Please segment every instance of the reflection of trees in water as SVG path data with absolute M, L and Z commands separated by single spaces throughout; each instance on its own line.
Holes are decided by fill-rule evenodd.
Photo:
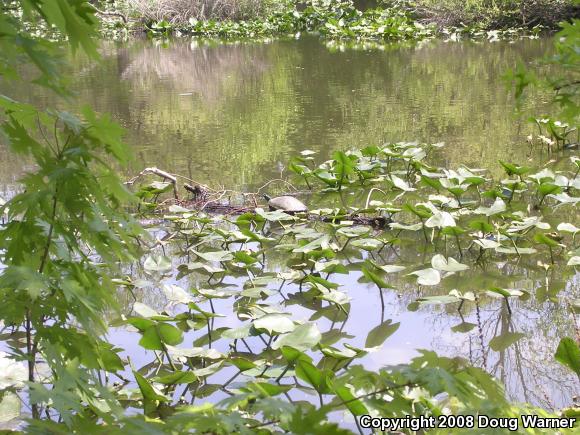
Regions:
M 406 311 L 408 306 L 419 297 L 446 294 L 450 289 L 459 287 L 462 292 L 469 291 L 481 292 L 495 285 L 506 288 L 520 288 L 530 293 L 527 299 L 510 298 L 511 316 L 503 300 L 486 297 L 480 299 L 480 322 L 478 322 L 477 309 L 475 303 L 465 303 L 461 312 L 456 311 L 458 304 L 436 307 L 423 307 L 418 309 L 428 314 L 431 334 L 438 337 L 431 343 L 434 350 L 453 356 L 461 356 L 468 359 L 473 365 L 484 368 L 502 382 L 513 399 L 555 409 L 571 405 L 571 398 L 580 391 L 577 380 L 570 371 L 555 361 L 554 354 L 561 337 L 574 335 L 574 321 L 566 307 L 566 300 L 576 298 L 580 293 L 580 275 L 569 269 L 563 268 L 551 270 L 547 276 L 545 270 L 537 266 L 538 256 L 524 256 L 519 260 L 485 264 L 485 268 L 466 272 L 450 286 L 446 281 L 453 280 L 453 276 L 445 278 L 439 286 L 419 287 L 400 274 L 388 275 L 386 280 L 395 287 L 398 297 L 389 299 L 388 305 L 395 306 L 389 310 L 389 314 Z M 388 249 L 372 257 L 381 264 L 407 264 L 417 266 L 423 262 L 429 262 L 434 252 L 417 252 L 416 247 L 422 244 L 405 243 L 396 250 Z M 490 341 L 495 337 L 504 337 L 515 332 L 525 335 L 509 347 L 495 351 L 490 348 Z M 451 332 L 451 328 L 462 322 L 469 322 L 478 326 L 466 333 Z M 377 312 L 380 307 L 377 292 L 370 292 L 371 297 L 376 297 Z M 414 325 L 402 324 L 400 328 L 413 328 Z M 357 292 L 361 289 L 345 287 L 352 292 Z M 487 280 L 477 279 L 487 274 Z M 549 294 L 552 300 L 547 300 L 544 294 Z
M 96 67 L 83 58 L 74 60 L 75 87 L 80 95 L 73 103 L 79 106 L 88 103 L 100 111 L 112 113 L 128 130 L 128 141 L 134 146 L 137 156 L 134 171 L 155 164 L 173 172 L 191 174 L 200 181 L 232 188 L 260 184 L 279 173 L 274 168 L 277 161 L 286 162 L 289 155 L 305 148 L 319 149 L 323 158 L 338 148 L 362 147 L 386 140 L 406 140 L 447 141 L 450 145 L 441 151 L 440 159 L 448 168 L 463 164 L 490 168 L 497 175 L 501 170 L 497 165 L 497 156 L 523 164 L 539 153 L 521 144 L 529 126 L 512 118 L 513 104 L 501 82 L 501 75 L 519 61 L 541 57 L 548 45 L 542 41 L 487 44 L 434 42 L 415 47 L 391 45 L 384 52 L 348 50 L 342 53 L 331 52 L 317 38 L 305 37 L 298 41 L 277 40 L 267 44 L 247 43 L 222 45 L 210 42 L 179 40 L 164 44 L 157 41 L 137 41 L 129 45 L 108 45 L 103 48 L 104 62 Z M 29 95 L 30 89 L 20 89 L 17 94 Z M 34 98 L 51 98 L 36 94 Z
M 120 78 L 128 81 L 129 85 L 138 91 L 158 93 L 160 88 L 177 93 L 193 93 L 203 98 L 205 103 L 215 103 L 219 98 L 223 98 L 225 89 L 234 76 L 240 87 L 259 79 L 268 67 L 266 56 L 267 46 L 236 44 L 214 44 L 194 41 L 189 44 L 181 43 L 173 43 L 169 47 L 148 45 L 137 50 L 131 47 L 124 47 L 118 50 L 115 55 L 119 64 Z
M 386 320 L 408 312 L 409 305 L 420 297 L 445 294 L 452 288 L 480 293 L 494 285 L 506 288 L 522 288 L 531 294 L 527 299 L 511 298 L 510 303 L 513 314 L 509 313 L 503 300 L 484 296 L 479 298 L 479 320 L 476 303 L 466 302 L 458 313 L 458 304 L 420 307 L 416 323 L 402 322 L 400 329 L 435 338 L 430 345 L 433 350 L 451 356 L 461 356 L 469 360 L 471 364 L 485 369 L 501 381 L 512 398 L 551 408 L 559 408 L 571 404 L 571 397 L 578 392 L 578 384 L 569 371 L 554 360 L 554 352 L 561 337 L 573 335 L 573 320 L 565 308 L 563 301 L 577 297 L 580 292 L 580 276 L 565 268 L 550 270 L 548 274 L 535 264 L 538 256 L 530 256 L 497 263 L 487 262 L 480 266 L 474 266 L 467 272 L 445 278 L 439 286 L 418 287 L 414 279 L 405 274 L 429 262 L 434 252 L 430 249 L 425 252 L 417 252 L 421 235 L 394 248 L 387 248 L 379 253 L 352 255 L 347 250 L 343 253 L 350 258 L 343 263 L 353 270 L 360 270 L 363 261 L 368 257 L 380 264 L 406 264 L 409 268 L 404 273 L 386 275 L 386 279 L 396 290 L 385 290 Z M 346 291 L 353 299 L 351 312 L 346 315 L 323 302 L 305 297 L 297 284 L 286 284 L 280 294 L 275 293 L 268 298 L 268 304 L 278 304 L 293 315 L 294 319 L 315 321 L 325 337 L 345 338 L 349 334 L 354 335 L 349 342 L 362 347 L 368 332 L 379 324 L 381 312 L 378 289 L 372 284 L 361 282 L 360 273 L 351 271 L 349 275 L 332 275 L 331 280 L 342 285 L 339 290 Z M 249 283 L 248 277 L 241 273 L 224 281 L 201 273 L 191 273 L 177 282 L 185 289 L 218 287 L 227 284 L 229 290 L 240 291 Z M 214 301 L 214 309 L 227 317 L 215 319 L 214 328 L 239 324 L 232 302 L 243 298 L 237 296 L 227 299 Z M 268 250 L 267 261 L 264 271 L 274 276 L 277 271 L 286 270 L 292 255 L 285 251 Z M 167 304 L 163 292 L 153 286 L 135 292 L 138 299 L 158 309 L 162 309 Z M 490 349 L 490 341 L 496 337 L 503 337 L 519 332 L 524 336 L 506 348 Z M 174 258 L 174 265 L 195 260 L 195 254 L 188 258 L 170 244 L 165 247 L 167 255 Z M 451 328 L 463 322 L 472 323 L 474 328 L 466 332 L 453 332 Z M 135 278 L 147 278 L 138 266 L 133 271 L 126 271 Z M 362 311 L 355 306 L 364 301 L 371 311 Z M 197 331 L 193 340 L 202 339 L 206 331 Z M 278 290 L 280 282 L 264 286 L 271 290 Z M 129 315 L 132 297 L 125 295 Z M 200 305 L 209 311 L 213 308 L 205 301 Z M 251 348 L 259 348 L 259 343 L 250 343 Z M 388 340 L 384 349 L 389 352 Z M 308 285 L 301 288 L 306 293 Z M 226 345 L 220 341 L 218 348 Z
M 261 167 L 273 161 L 283 143 L 281 139 L 287 135 L 289 104 L 279 102 L 279 92 L 290 96 L 288 76 L 280 73 L 292 63 L 296 52 L 273 53 L 271 44 L 236 44 L 224 45 L 200 42 L 189 45 L 181 41 L 166 47 L 122 48 L 119 62 L 124 63 L 120 73 L 126 98 L 127 113 L 122 116 L 129 120 L 129 125 L 137 125 L 136 129 L 129 130 L 130 142 L 136 144 L 140 162 L 152 162 L 171 171 L 189 175 L 202 182 L 233 187 L 247 184 Z
M 578 393 L 577 379 L 572 376 L 571 372 L 557 363 L 553 357 L 560 338 L 573 335 L 573 319 L 566 310 L 564 300 L 571 294 L 578 294 L 579 288 L 577 276 L 570 279 L 568 288 L 564 294 L 560 295 L 558 302 L 537 302 L 534 295 L 541 284 L 541 278 L 536 283 L 530 299 L 526 301 L 511 300 L 512 314 L 510 315 L 503 300 L 495 300 L 480 307 L 480 324 L 472 304 L 470 311 L 466 314 L 446 310 L 444 314 L 434 314 L 432 321 L 436 328 L 449 328 L 460 321 L 470 322 L 477 325 L 472 331 L 457 335 L 464 340 L 442 341 L 438 340 L 432 345 L 451 355 L 461 355 L 469 359 L 472 364 L 486 369 L 505 385 L 508 393 L 512 398 L 553 409 L 571 405 L 571 398 Z M 507 348 L 501 348 L 495 351 L 490 348 L 490 341 L 495 337 L 505 337 L 515 333 L 521 333 L 525 336 Z M 470 309 L 466 303 L 463 310 Z

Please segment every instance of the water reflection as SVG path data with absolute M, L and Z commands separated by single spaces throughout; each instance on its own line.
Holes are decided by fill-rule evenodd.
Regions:
M 151 164 L 208 184 L 237 188 L 252 188 L 279 174 L 289 156 L 304 148 L 316 149 L 325 157 L 336 149 L 359 147 L 390 140 L 446 141 L 439 163 L 451 168 L 463 165 L 496 169 L 498 158 L 523 164 L 545 158 L 524 144 L 524 137 L 532 127 L 512 117 L 513 104 L 502 83 L 500 75 L 520 61 L 528 62 L 545 54 L 548 41 L 519 41 L 515 43 L 455 43 L 433 42 L 419 46 L 390 46 L 384 50 L 362 51 L 326 47 L 313 37 L 297 40 L 278 40 L 263 44 L 251 43 L 225 44 L 179 40 L 166 45 L 150 41 L 138 41 L 128 45 L 110 45 L 103 48 L 103 64 L 94 65 L 79 57 L 72 67 L 78 99 L 57 104 L 73 110 L 85 104 L 110 113 L 127 129 L 127 139 L 137 155 L 129 170 L 134 173 Z M 563 299 L 579 292 L 579 279 L 568 269 L 546 272 L 529 257 L 517 263 L 491 263 L 445 279 L 438 287 L 418 287 L 413 279 L 397 275 L 390 281 L 397 290 L 384 292 L 385 312 L 382 318 L 378 288 L 361 280 L 359 272 L 335 278 L 353 299 L 349 316 L 328 318 L 319 306 L 301 303 L 299 289 L 290 286 L 276 301 L 290 308 L 296 320 L 316 320 L 328 341 L 351 336 L 354 345 L 363 346 L 369 331 L 386 319 L 402 323 L 380 352 L 370 354 L 365 360 L 368 369 L 409 361 L 419 349 L 433 349 L 448 355 L 460 355 L 487 369 L 506 384 L 510 397 L 550 407 L 569 406 L 574 389 L 570 374 L 553 360 L 554 347 L 560 337 L 573 334 L 573 320 L 562 308 Z M 471 291 L 484 290 L 494 285 L 528 290 L 529 300 L 512 302 L 513 316 L 509 316 L 502 301 L 484 298 L 479 307 L 467 303 L 459 313 L 456 306 L 424 307 L 413 313 L 407 307 L 419 297 L 446 294 L 450 290 Z M 411 239 L 382 254 L 381 262 L 416 266 L 429 262 L 433 252 L 417 252 L 418 243 Z M 25 165 L 0 146 L 0 184 L 10 189 Z M 137 363 L 146 356 L 131 333 L 118 330 L 110 338 L 123 346 Z M 215 328 L 238 325 L 238 320 L 232 313 L 231 300 L 215 300 L 215 310 L 228 316 L 215 319 Z M 138 299 L 158 308 L 166 304 L 156 285 L 136 291 Z M 6 90 L 12 97 L 54 103 L 53 96 L 22 88 Z M 207 287 L 207 275 L 193 274 L 177 281 L 184 289 Z M 289 258 L 273 251 L 268 257 L 267 270 L 277 271 Z M 496 345 L 518 333 L 525 334 L 510 346 Z M 224 282 L 239 290 L 246 280 L 241 278 Z M 128 272 L 135 278 L 144 275 L 136 264 Z M 129 312 L 133 298 L 125 294 L 122 302 Z M 197 347 L 207 339 L 202 332 L 193 339 Z M 473 325 L 469 330 L 451 329 L 461 323 Z M 216 342 L 216 349 L 227 351 L 223 341 Z M 176 258 L 175 262 L 187 262 L 187 258 Z M 353 255 L 351 261 L 363 261 Z
M 273 276 L 269 284 L 256 284 L 271 293 L 267 300 L 270 306 L 280 305 L 296 321 L 314 321 L 323 334 L 323 344 L 339 346 L 341 339 L 358 348 L 365 347 L 369 331 L 385 322 L 400 323 L 400 327 L 387 340 L 379 351 L 371 353 L 361 361 L 368 370 L 378 370 L 386 365 L 406 363 L 422 349 L 433 350 L 443 355 L 464 357 L 473 365 L 487 370 L 505 384 L 509 398 L 553 409 L 570 406 L 578 387 L 572 373 L 554 360 L 555 348 L 561 337 L 574 335 L 574 319 L 565 308 L 565 301 L 576 296 L 580 290 L 580 276 L 571 268 L 552 269 L 548 272 L 536 264 L 539 256 L 523 256 L 518 260 L 513 257 L 472 265 L 469 270 L 446 277 L 436 286 L 418 286 L 414 277 L 406 276 L 409 271 L 426 266 L 437 251 L 429 247 L 416 249 L 424 245 L 419 234 L 415 237 L 405 237 L 400 244 L 378 252 L 361 255 L 356 249 L 341 251 L 349 275 L 333 274 L 331 278 L 351 299 L 348 315 L 317 299 L 313 300 L 296 284 L 285 283 L 282 292 L 278 293 L 281 282 L 275 279 L 276 272 L 288 269 L 289 254 L 275 249 L 267 250 L 264 272 Z M 213 310 L 225 316 L 213 319 L 213 330 L 237 327 L 244 323 L 233 310 L 234 299 L 243 305 L 242 289 L 252 287 L 251 282 L 242 272 L 237 278 L 230 275 L 219 283 L 207 273 L 193 273 L 181 278 L 175 276 L 170 280 L 185 289 L 219 288 L 235 295 L 226 299 L 214 299 L 211 307 L 207 303 L 202 307 L 209 311 Z M 395 290 L 383 290 L 385 313 L 381 313 L 379 292 L 376 286 L 363 278 L 360 272 L 362 263 L 369 257 L 381 264 L 407 265 L 406 271 L 388 275 L 387 281 Z M 478 303 L 468 302 L 459 307 L 457 303 L 446 305 L 428 305 L 417 308 L 412 304 L 421 297 L 447 294 L 452 288 L 463 292 L 471 291 L 481 295 Z M 138 299 L 158 309 L 165 307 L 167 302 L 159 286 L 152 284 L 136 292 Z M 511 316 L 504 301 L 487 296 L 485 291 L 493 286 L 522 289 L 526 297 L 510 300 Z M 145 355 L 136 345 L 136 338 L 123 333 L 111 337 L 139 361 L 139 355 Z M 259 339 L 249 337 L 240 347 L 240 351 L 260 352 L 264 345 Z M 207 345 L 208 336 L 204 328 L 192 334 L 189 341 L 195 346 Z M 175 251 L 167 251 L 175 265 L 196 261 Z M 213 347 L 223 352 L 228 352 L 228 340 L 215 339 Z M 130 275 L 151 279 L 139 266 L 135 266 Z M 133 298 L 126 294 L 125 309 L 130 314 Z M 219 385 L 228 376 L 221 373 L 212 382 Z M 255 303 L 266 302 L 258 298 Z
M 78 96 L 73 102 L 59 102 L 60 107 L 75 109 L 88 103 L 98 110 L 111 113 L 127 130 L 127 139 L 137 154 L 131 170 L 135 172 L 148 165 L 155 165 L 206 183 L 236 188 L 258 186 L 284 169 L 288 157 L 300 149 L 313 148 L 328 156 L 333 150 L 360 147 L 389 140 L 443 141 L 448 142 L 443 163 L 449 167 L 465 164 L 475 167 L 494 167 L 498 157 L 523 163 L 535 157 L 523 140 L 532 127 L 513 118 L 513 102 L 507 94 L 500 76 L 521 61 L 529 62 L 545 54 L 550 42 L 544 40 L 490 43 L 448 43 L 436 41 L 418 46 L 394 45 L 371 51 L 329 49 L 315 37 L 304 37 L 298 40 L 278 40 L 267 43 L 243 43 L 221 44 L 213 42 L 178 40 L 166 44 L 152 41 L 136 41 L 130 44 L 106 45 L 103 49 L 104 62 L 96 66 L 81 58 L 75 59 L 71 71 Z M 13 97 L 55 104 L 54 97 L 39 90 L 9 88 L 5 91 Z M 1 183 L 11 182 L 19 168 L 11 161 L 4 149 L 0 148 L 2 160 Z

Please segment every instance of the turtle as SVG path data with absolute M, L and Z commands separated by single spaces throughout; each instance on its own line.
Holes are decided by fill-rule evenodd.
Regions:
M 286 195 L 272 198 L 264 193 L 264 197 L 268 202 L 270 210 L 279 210 L 290 214 L 302 212 L 306 212 L 309 208 L 299 200 L 292 196 Z

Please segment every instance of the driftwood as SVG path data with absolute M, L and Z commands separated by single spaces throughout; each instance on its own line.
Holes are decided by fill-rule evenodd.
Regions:
M 159 211 L 166 211 L 170 206 L 175 204 L 189 209 L 213 214 L 228 215 L 242 214 L 248 212 L 253 212 L 258 205 L 257 199 L 265 187 L 275 182 L 282 182 L 291 187 L 296 191 L 298 190 L 285 180 L 271 180 L 255 192 L 245 193 L 228 190 L 216 190 L 201 184 L 190 184 L 194 181 L 178 175 L 171 174 L 155 167 L 145 168 L 145 169 L 124 184 L 132 185 L 144 175 L 153 174 L 171 182 L 173 186 L 174 198 L 159 203 Z M 342 220 L 349 220 L 359 225 L 366 225 L 381 229 L 391 222 L 390 218 L 381 216 L 364 216 L 354 213 L 340 217 L 322 216 L 307 213 L 307 219 L 328 222 L 338 222 Z M 192 195 L 189 199 L 179 198 L 177 183 L 178 177 L 187 179 L 191 183 L 183 183 L 183 188 Z M 244 199 L 241 204 L 234 204 L 231 200 L 232 194 Z M 372 189 L 367 200 L 367 208 L 372 193 Z
M 130 185 L 134 184 L 139 178 L 147 174 L 152 174 L 160 176 L 164 180 L 168 180 L 172 183 L 173 187 L 174 198 L 179 199 L 178 191 L 177 186 L 177 177 L 165 171 L 159 169 L 155 167 L 149 167 L 140 172 L 139 174 L 128 181 L 124 184 Z

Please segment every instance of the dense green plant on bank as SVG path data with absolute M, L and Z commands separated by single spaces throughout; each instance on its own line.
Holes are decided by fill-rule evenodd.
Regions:
M 167 21 L 152 23 L 149 28 L 153 33 L 166 33 L 174 31 L 184 34 L 232 38 L 241 37 L 260 37 L 283 34 L 295 34 L 301 32 L 317 32 L 329 38 L 349 38 L 399 40 L 404 39 L 422 39 L 433 35 L 432 28 L 413 22 L 405 11 L 396 8 L 382 9 L 373 9 L 362 12 L 354 7 L 352 1 L 334 0 L 315 1 L 307 3 L 305 8 L 299 9 L 290 4 L 280 12 L 276 12 L 263 19 L 243 21 L 223 21 L 190 19 L 187 24 L 173 26 Z
M 457 39 L 463 36 L 472 38 L 503 39 L 537 35 L 541 30 L 556 25 L 546 26 L 543 21 L 518 22 L 502 25 L 490 23 L 481 19 L 475 19 L 464 22 L 451 22 L 444 26 L 436 26 L 436 20 L 427 20 L 418 12 L 421 8 L 405 2 L 385 2 L 378 7 L 362 10 L 357 9 L 350 0 L 309 0 L 303 3 L 284 2 L 265 8 L 266 12 L 244 15 L 235 17 L 230 14 L 204 13 L 212 8 L 200 8 L 203 13 L 195 13 L 191 10 L 199 7 L 185 2 L 186 11 L 178 12 L 179 8 L 162 7 L 162 2 L 133 2 L 123 8 L 136 16 L 137 22 L 144 23 L 147 31 L 154 35 L 167 35 L 171 34 L 229 38 L 260 37 L 294 34 L 301 32 L 316 32 L 333 39 L 391 40 L 414 39 L 420 40 L 436 34 L 453 39 Z M 107 20 L 106 34 L 117 34 L 119 30 Z M 566 20 L 573 12 L 567 9 L 559 15 Z M 151 10 L 143 12 L 143 7 L 135 7 L 135 3 L 144 4 Z
M 518 38 L 523 36 L 536 37 L 542 30 L 542 26 L 536 26 L 530 29 L 524 27 L 492 30 L 480 25 L 448 27 L 437 30 L 436 26 L 422 23 L 414 19 L 410 11 L 397 5 L 390 7 L 384 7 L 359 11 L 350 0 L 315 0 L 307 2 L 304 8 L 297 9 L 295 5 L 290 4 L 280 10 L 261 19 L 245 20 L 200 20 L 192 18 L 188 23 L 173 24 L 165 19 L 147 24 L 147 30 L 154 35 L 166 35 L 173 34 L 228 38 L 255 38 L 279 35 L 291 35 L 303 32 L 315 32 L 329 39 L 366 40 L 388 41 L 395 40 L 420 40 L 436 36 L 440 36 L 455 40 L 465 37 L 472 38 L 483 38 L 492 40 Z
M 483 29 L 501 29 L 521 27 L 526 27 L 530 28 L 538 25 L 552 29 L 558 28 L 560 22 L 567 20 L 580 13 L 580 9 L 576 8 L 573 0 L 469 0 L 465 1 L 455 0 L 410 0 L 404 2 L 404 6 L 414 12 L 416 18 L 423 22 L 436 23 L 440 28 L 451 27 L 477 26 Z

